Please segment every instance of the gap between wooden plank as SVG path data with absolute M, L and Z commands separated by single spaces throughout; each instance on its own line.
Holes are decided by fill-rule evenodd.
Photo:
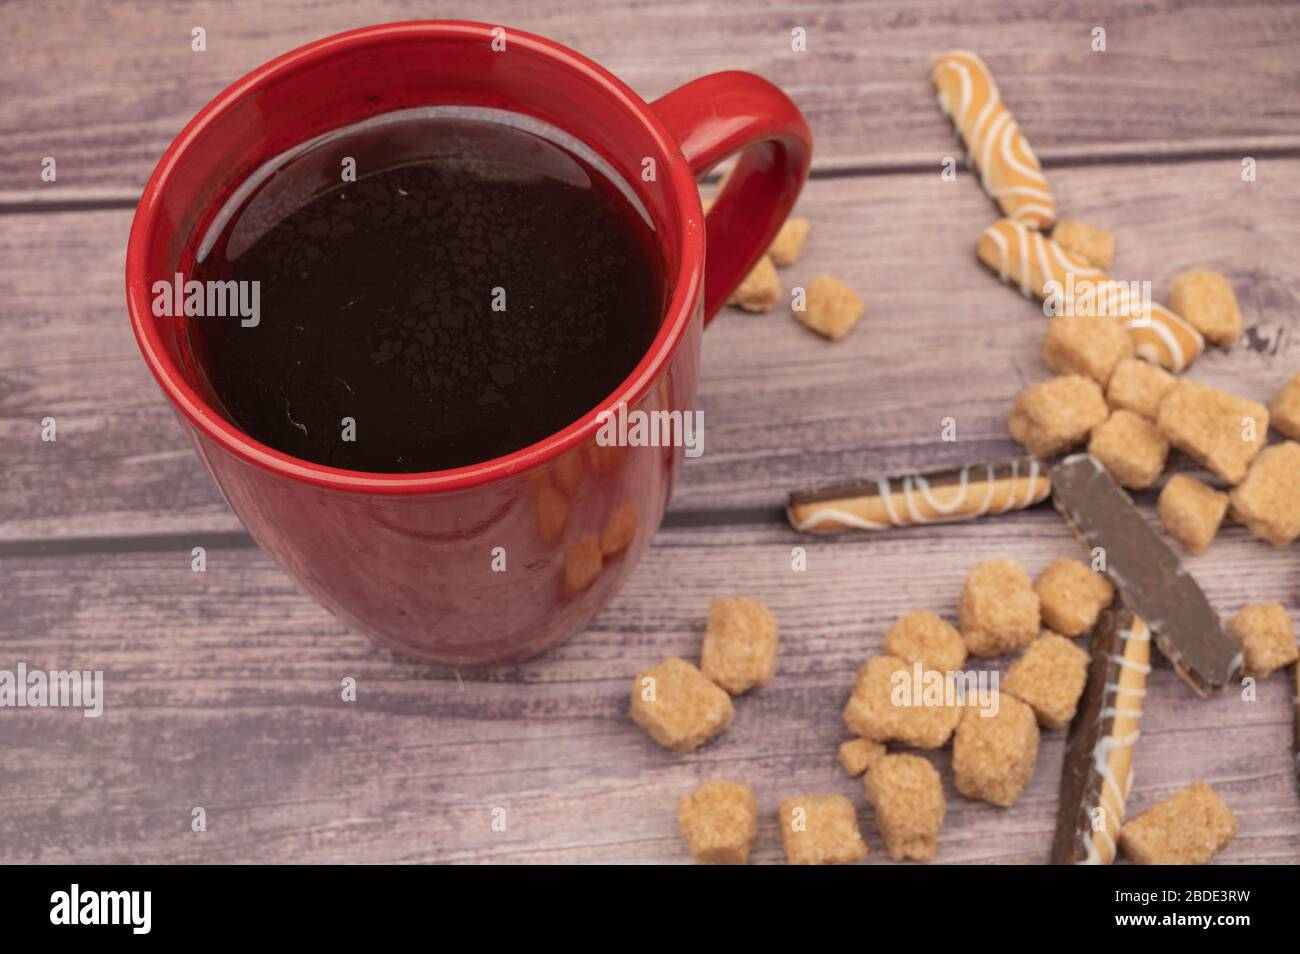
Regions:
M 0 541 L 0 558 L 61 557 L 86 555 L 186 551 L 199 545 L 209 550 L 235 550 L 257 547 L 256 541 L 245 531 L 198 531 L 151 534 L 65 537 Z M 779 507 L 737 507 L 668 510 L 660 525 L 660 529 L 697 529 L 706 528 L 784 526 L 787 518 L 784 509 Z M 1169 477 L 1176 473 L 1192 473 L 1198 479 L 1219 489 L 1226 489 L 1215 476 L 1197 468 L 1175 451 L 1176 456 L 1166 474 L 1149 489 L 1128 492 L 1139 506 L 1153 507 L 1155 499 Z M 864 534 L 848 533 L 842 539 L 864 539 Z M 832 538 L 804 535 L 799 538 L 812 541 Z M 919 528 L 903 529 L 896 532 L 915 534 Z M 1037 505 L 1037 509 L 1048 508 L 1046 503 Z
M 60 557 L 81 555 L 179 551 L 201 546 L 208 550 L 247 549 L 258 545 L 247 532 L 237 531 L 223 532 L 204 531 L 192 533 L 176 533 L 35 539 L 0 541 L 0 559 L 30 557 Z M 768 525 L 785 522 L 785 514 L 780 508 L 742 508 L 733 509 L 668 511 L 661 524 L 662 528 L 685 528 Z
M 1044 170 L 1107 166 L 1150 165 L 1174 165 L 1242 158 L 1248 155 L 1256 159 L 1300 159 L 1300 147 L 1292 145 L 1267 146 L 1251 148 L 1226 144 L 1174 152 L 1152 153 L 1103 152 L 1094 155 L 1080 154 L 1056 158 L 1040 158 Z M 43 190 L 0 191 L 0 215 L 117 210 L 135 209 L 140 195 L 133 190 L 92 190 L 79 191 L 75 197 L 61 198 Z M 859 177 L 881 177 L 915 175 L 934 172 L 934 162 L 907 162 L 891 164 L 854 163 L 841 165 L 831 164 L 815 167 L 810 172 L 811 180 L 832 180 Z M 701 182 L 708 184 L 716 183 L 721 176 L 711 175 Z

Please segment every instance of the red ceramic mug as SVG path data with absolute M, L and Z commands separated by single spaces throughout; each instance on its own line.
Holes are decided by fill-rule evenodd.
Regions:
M 730 71 L 700 78 L 649 104 L 599 65 L 547 39 L 508 29 L 467 22 L 413 22 L 370 27 L 323 39 L 270 61 L 223 91 L 191 121 L 164 154 L 145 189 L 131 228 L 126 261 L 126 291 L 132 326 L 146 361 L 227 500 L 260 545 L 314 597 L 339 617 L 388 647 L 452 665 L 508 661 L 538 654 L 580 631 L 629 574 L 660 524 L 681 459 L 681 448 L 606 446 L 594 438 L 607 415 L 619 408 L 672 411 L 693 408 L 703 327 L 765 250 L 796 200 L 810 167 L 811 136 L 802 114 L 779 89 L 755 75 Z M 265 162 L 321 134 L 391 111 L 443 104 L 498 108 L 529 115 L 566 131 L 593 149 L 639 192 L 661 244 L 670 300 L 654 343 L 626 380 L 600 405 L 555 434 L 511 454 L 452 470 L 415 474 L 364 473 L 316 465 L 254 441 L 223 417 L 187 341 L 184 319 L 152 315 L 152 284 L 191 272 L 200 238 L 237 187 Z M 705 222 L 695 180 L 738 151 L 740 162 Z M 644 181 L 645 158 L 654 158 L 655 181 Z

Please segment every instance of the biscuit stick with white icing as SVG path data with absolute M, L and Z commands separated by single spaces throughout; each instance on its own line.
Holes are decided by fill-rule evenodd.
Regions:
M 1056 832 L 1051 857 L 1052 864 L 1110 864 L 1115 858 L 1119 834 L 1125 818 L 1125 803 L 1132 784 L 1134 748 L 1138 739 L 1147 677 L 1150 671 L 1150 631 L 1141 618 L 1117 605 L 1103 613 L 1094 629 L 1091 647 L 1092 657 L 1085 694 L 1069 731 L 1062 775 Z
M 1002 461 L 933 470 L 916 474 L 864 480 L 791 493 L 786 513 L 794 530 L 829 535 L 851 529 L 880 530 L 913 525 L 954 522 L 1031 507 L 1045 500 L 1051 488 L 1044 464 L 1030 455 Z
M 1066 313 L 1108 315 L 1123 322 L 1133 341 L 1137 356 L 1177 373 L 1187 368 L 1204 349 L 1204 339 L 1196 329 L 1178 315 L 1157 303 L 1135 299 L 1129 282 L 1115 282 L 1081 256 L 1071 253 L 1049 238 L 1006 217 L 988 227 L 977 242 L 977 257 L 1006 283 L 1016 286 L 1026 297 L 1045 299 L 1054 297 L 1048 283 L 1053 283 Z
M 1005 214 L 1036 229 L 1049 227 L 1056 219 L 1056 205 L 1038 160 L 1001 97 L 999 89 L 987 67 L 977 55 L 968 51 L 953 50 L 939 58 L 933 67 L 931 76 L 941 108 L 952 120 L 964 143 L 971 161 L 979 171 L 983 188 L 999 205 Z

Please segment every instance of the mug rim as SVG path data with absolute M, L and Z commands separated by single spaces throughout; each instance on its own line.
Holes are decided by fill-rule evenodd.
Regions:
M 673 290 L 655 338 L 633 370 L 608 397 L 577 419 L 540 440 L 505 455 L 451 469 L 411 473 L 365 472 L 327 466 L 289 455 L 247 435 L 208 404 L 188 382 L 164 345 L 153 319 L 145 262 L 160 222 L 161 202 L 173 175 L 201 132 L 221 113 L 286 71 L 326 52 L 363 47 L 375 41 L 403 36 L 490 42 L 497 26 L 471 21 L 430 21 L 390 23 L 360 28 L 315 40 L 266 62 L 225 88 L 196 114 L 170 144 L 151 175 L 138 203 L 128 238 L 125 273 L 128 310 L 137 345 L 165 396 L 203 436 L 224 450 L 261 469 L 295 481 L 335 490 L 377 494 L 417 494 L 467 489 L 533 469 L 594 438 L 602 416 L 641 397 L 663 373 L 682 342 L 700 300 L 704 262 L 703 212 L 695 179 L 681 149 L 651 106 L 612 73 L 583 55 L 545 37 L 507 27 L 509 42 L 575 73 L 619 103 L 647 129 L 669 162 L 667 171 L 681 214 L 676 221 L 682 253 L 676 274 L 666 276 Z

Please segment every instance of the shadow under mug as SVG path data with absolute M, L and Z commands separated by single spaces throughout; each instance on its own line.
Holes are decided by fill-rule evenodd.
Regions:
M 769 245 L 804 185 L 811 157 L 811 135 L 802 114 L 779 89 L 751 73 L 725 72 L 702 77 L 649 104 L 599 65 L 552 41 L 514 30 L 467 22 L 410 22 L 371 27 L 329 37 L 288 53 L 242 77 L 203 108 L 168 148 L 147 184 L 132 224 L 126 259 L 127 304 L 139 348 L 197 452 L 250 534 L 307 592 L 347 623 L 390 648 L 449 665 L 476 665 L 521 659 L 540 653 L 580 631 L 630 574 L 662 519 L 682 456 L 682 447 L 612 446 L 595 438 L 609 414 L 624 410 L 688 411 L 695 403 L 702 329 Z M 153 282 L 191 273 L 200 239 L 239 185 L 272 158 L 325 133 L 389 112 L 445 104 L 511 110 L 559 127 L 591 148 L 633 187 L 650 214 L 665 264 L 668 304 L 656 339 L 630 375 L 598 407 L 543 440 L 508 455 L 452 470 L 413 474 L 362 473 L 312 464 L 255 441 L 223 417 L 188 343 L 184 319 L 152 315 Z M 740 160 L 705 221 L 695 181 L 735 152 Z

